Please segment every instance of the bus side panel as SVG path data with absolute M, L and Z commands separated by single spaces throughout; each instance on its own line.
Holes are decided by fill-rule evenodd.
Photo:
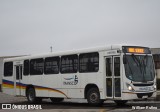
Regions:
M 28 80 L 29 84 L 28 82 L 29 85 L 33 85 L 36 93 L 37 98 L 38 97 L 46 97 L 48 95 L 48 91 L 46 89 L 44 83 L 43 85 L 43 80 L 42 79 L 43 75 L 30 75 L 29 78 L 29 82 Z
M 103 74 L 101 73 L 83 73 L 82 75 L 81 73 L 82 80 L 83 78 L 82 88 L 84 88 L 83 90 L 85 90 L 85 88 L 87 85 L 96 85 L 98 88 L 100 93 L 100 97 L 101 99 L 105 99 L 104 94 L 103 82 L 104 82 L 101 76 L 103 76 Z
M 62 79 L 61 83 L 62 87 L 62 91 L 65 93 L 68 93 L 66 94 L 68 98 L 84 98 L 84 93 L 82 88 L 81 87 L 81 82 L 82 82 L 81 78 L 81 74 L 77 73 L 70 73 L 66 74 L 61 74 L 61 81 Z
M 105 82 L 104 84 L 106 76 L 104 70 L 105 72 L 105 65 L 104 52 L 99 52 L 99 70 L 98 72 L 86 73 L 81 73 L 80 76 L 81 74 L 81 78 L 82 82 L 81 85 L 84 91 L 85 89 L 85 87 L 89 84 L 93 84 L 97 86 L 99 90 L 100 94 L 100 98 L 102 99 L 106 99 L 106 93 L 105 95 L 106 87 L 105 89 L 106 85 Z
M 21 94 L 22 96 L 26 96 L 26 88 L 28 84 L 29 86 L 29 78 L 30 76 L 29 75 L 25 76 L 23 74 L 21 83 L 25 85 L 26 86 L 22 86 L 21 89 Z
M 13 76 L 11 77 L 3 77 L 2 82 L 2 92 L 10 95 L 15 95 L 15 91 L 14 87 Z
M 60 92 L 61 84 L 61 78 L 60 74 L 47 74 L 43 75 L 43 85 L 46 89 L 44 90 L 49 92 L 46 94 L 46 92 L 45 92 L 45 96 L 52 97 L 65 97 L 61 91 Z
M 68 89 L 68 92 L 67 97 L 70 98 L 84 98 L 84 89 Z

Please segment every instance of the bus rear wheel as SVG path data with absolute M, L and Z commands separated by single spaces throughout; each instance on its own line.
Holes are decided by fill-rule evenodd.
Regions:
M 100 98 L 100 94 L 97 88 L 92 88 L 88 90 L 87 95 L 87 100 L 89 104 L 95 106 L 99 106 L 103 104 L 104 100 L 101 100 Z
M 36 97 L 35 90 L 34 88 L 29 88 L 27 91 L 27 98 L 28 102 L 33 104 L 34 103 L 40 103 L 42 100 L 42 98 Z
M 54 103 L 58 103 L 63 101 L 65 99 L 63 98 L 50 98 L 50 100 Z

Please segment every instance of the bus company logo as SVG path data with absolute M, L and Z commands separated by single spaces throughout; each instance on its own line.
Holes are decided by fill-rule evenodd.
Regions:
M 144 91 L 153 91 L 154 88 L 149 87 L 145 87 L 143 88 L 139 88 L 139 90 Z
M 64 78 L 65 81 L 62 83 L 65 85 L 77 85 L 78 83 L 78 78 L 76 74 L 75 76 L 74 76 L 70 78 Z

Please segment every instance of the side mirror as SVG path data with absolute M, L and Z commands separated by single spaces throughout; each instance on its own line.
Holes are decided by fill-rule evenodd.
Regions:
M 124 54 L 123 59 L 123 64 L 127 64 L 126 54 L 125 56 Z

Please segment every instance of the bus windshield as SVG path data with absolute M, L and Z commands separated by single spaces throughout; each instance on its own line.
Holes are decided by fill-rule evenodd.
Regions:
M 131 54 L 133 55 L 124 55 L 125 58 L 123 58 L 125 61 L 124 66 L 125 64 L 125 73 L 127 78 L 131 80 L 136 82 L 140 82 L 153 81 L 155 76 L 155 74 L 154 69 L 152 56 L 144 55 L 137 55 Z

